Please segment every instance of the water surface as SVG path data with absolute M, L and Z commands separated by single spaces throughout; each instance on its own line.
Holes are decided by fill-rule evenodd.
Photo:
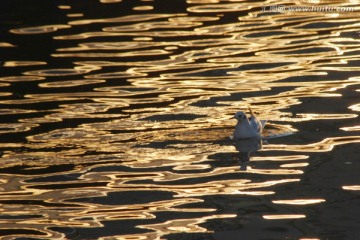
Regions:
M 350 8 L 348 12 L 269 12 L 276 2 L 193 0 L 163 1 L 94 0 L 90 1 L 6 1 L 2 10 L 0 101 L 1 166 L 0 171 L 0 239 L 34 238 L 39 239 L 264 239 L 354 239 L 358 232 L 360 208 L 359 151 L 360 74 L 358 70 L 360 56 L 359 5 L 354 1 L 298 1 L 281 3 L 290 6 L 304 6 L 321 5 Z M 247 110 L 250 106 L 261 119 L 268 119 L 267 133 L 271 136 L 262 144 L 261 150 L 253 153 L 245 171 L 240 165 L 237 149 L 230 137 L 235 124 L 234 112 Z

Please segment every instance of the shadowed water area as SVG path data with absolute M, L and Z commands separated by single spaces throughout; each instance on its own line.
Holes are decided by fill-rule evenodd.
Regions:
M 360 4 L 354 1 L 282 1 L 283 6 L 325 6 L 342 7 L 342 11 L 274 11 L 275 1 L 213 0 L 69 0 L 35 1 L 8 0 L 0 2 L 0 66 L 0 239 L 259 239 L 356 239 L 359 233 L 360 219 L 360 126 L 359 122 L 360 100 Z M 234 112 L 247 111 L 249 106 L 262 119 L 268 120 L 262 143 L 248 141 L 235 143 L 231 138 L 236 122 Z M 247 166 L 241 166 L 242 159 L 248 157 Z

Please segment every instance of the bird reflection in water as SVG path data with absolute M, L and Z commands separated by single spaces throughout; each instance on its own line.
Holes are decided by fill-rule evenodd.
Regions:
M 254 138 L 238 139 L 234 139 L 234 145 L 236 149 L 239 153 L 237 154 L 240 167 L 241 170 L 246 171 L 249 163 L 251 159 L 251 154 L 261 150 L 262 146 L 262 142 L 261 138 L 255 137 Z
M 261 141 L 262 132 L 267 121 L 265 120 L 259 121 L 249 106 L 249 111 L 251 116 L 249 117 L 243 112 L 239 112 L 235 113 L 234 118 L 238 121 L 235 128 L 233 135 L 234 143 L 236 150 L 239 151 L 239 156 L 238 154 L 241 170 L 247 170 L 247 166 L 250 161 L 250 154 L 257 151 L 261 149 L 262 145 L 262 139 Z

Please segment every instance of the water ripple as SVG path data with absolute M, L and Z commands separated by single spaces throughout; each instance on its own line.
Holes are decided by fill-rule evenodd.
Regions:
M 354 12 L 274 12 L 264 11 L 275 3 L 270 1 L 262 2 L 203 0 L 174 1 L 165 12 L 157 0 L 134 3 L 118 0 L 101 0 L 91 6 L 75 3 L 55 7 L 62 17 L 43 20 L 27 20 L 26 26 L 9 19 L 5 22 L 8 29 L 0 46 L 6 53 L 1 64 L 4 69 L 0 77 L 0 110 L 1 160 L 0 177 L 1 239 L 26 238 L 53 239 L 57 238 L 114 239 L 210 238 L 231 233 L 242 234 L 250 232 L 254 237 L 297 238 L 354 238 L 352 226 L 359 222 L 350 215 L 343 219 L 341 226 L 329 216 L 345 206 L 356 209 L 356 194 L 359 189 L 357 155 L 360 141 L 358 121 L 360 109 L 358 59 L 360 55 L 359 16 Z M 244 146 L 238 146 L 231 138 L 235 122 L 233 116 L 236 111 L 247 111 L 250 106 L 260 119 L 268 119 L 258 150 L 248 155 L 249 162 L 241 162 Z M 322 1 L 330 6 L 360 7 L 354 3 Z M 287 6 L 305 6 L 305 1 L 283 2 Z M 321 3 L 311 2 L 315 7 Z M 30 37 L 40 40 L 29 41 Z

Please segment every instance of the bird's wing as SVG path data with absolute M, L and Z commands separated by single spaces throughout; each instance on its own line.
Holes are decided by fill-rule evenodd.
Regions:
M 261 132 L 265 125 L 267 121 L 268 120 L 261 120 L 259 121 L 256 117 L 254 113 L 250 107 L 247 109 L 249 109 L 251 116 L 249 119 L 250 123 L 250 125 L 259 132 Z
M 255 118 L 256 118 L 255 114 L 254 113 L 250 107 L 248 107 L 249 110 L 252 117 Z
M 261 123 L 258 119 L 254 117 L 250 117 L 249 122 L 252 128 L 256 130 L 258 132 L 260 132 L 262 129 Z
M 260 120 L 262 128 L 264 128 L 267 122 L 267 120 Z

